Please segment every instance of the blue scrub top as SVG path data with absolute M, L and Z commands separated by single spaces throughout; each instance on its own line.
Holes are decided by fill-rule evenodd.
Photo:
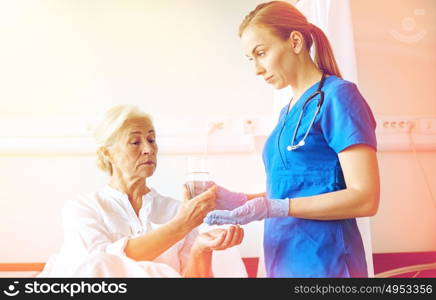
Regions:
M 319 82 L 310 87 L 298 100 L 287 114 L 288 105 L 282 109 L 277 125 L 266 141 L 263 152 L 263 158 L 266 174 L 267 196 L 272 199 L 296 198 L 321 194 L 345 189 L 346 185 L 338 157 L 338 153 L 350 146 L 357 144 L 365 144 L 377 149 L 375 131 L 376 123 L 370 108 L 358 90 L 355 84 L 341 79 L 335 76 L 330 76 L 325 79 L 323 90 L 325 94 L 323 104 L 305 141 L 305 145 L 293 151 L 288 151 L 287 146 L 291 144 L 293 134 L 304 103 L 318 88 Z M 355 219 L 324 221 L 287 217 L 266 219 L 264 226 L 264 242 L 265 264 L 268 277 L 367 277 L 367 269 L 363 244 Z M 306 105 L 298 132 L 294 144 L 298 143 L 304 135 L 314 115 L 319 97 L 317 96 Z

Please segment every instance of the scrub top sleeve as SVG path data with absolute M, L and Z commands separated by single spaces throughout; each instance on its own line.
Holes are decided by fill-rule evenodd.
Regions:
M 354 83 L 344 81 L 344 82 L 325 91 L 325 101 L 323 105 L 323 111 L 320 123 L 321 128 L 325 139 L 331 148 L 337 153 L 341 152 L 348 147 L 358 144 L 365 144 L 377 150 L 377 145 L 375 132 L 376 122 L 371 110 Z

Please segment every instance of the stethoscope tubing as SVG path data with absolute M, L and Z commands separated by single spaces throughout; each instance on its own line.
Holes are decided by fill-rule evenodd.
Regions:
M 313 126 L 315 120 L 319 112 L 324 101 L 324 93 L 322 90 L 324 84 L 325 78 L 325 73 L 323 73 L 322 77 L 317 90 L 305 101 L 302 107 L 293 135 L 291 142 L 291 144 L 286 147 L 286 151 L 293 151 L 301 147 L 305 144 L 305 140 Z M 297 132 L 301 124 L 302 117 L 305 109 L 308 103 L 317 96 L 318 94 L 320 97 L 319 101 L 318 101 L 316 110 L 306 131 L 305 134 L 299 143 L 294 144 Z M 279 133 L 277 144 L 278 150 L 283 164 L 286 168 L 286 164 L 280 150 L 280 140 L 283 131 L 286 124 L 286 115 L 282 127 Z M 288 106 L 288 114 L 290 110 L 289 108 L 290 103 Z

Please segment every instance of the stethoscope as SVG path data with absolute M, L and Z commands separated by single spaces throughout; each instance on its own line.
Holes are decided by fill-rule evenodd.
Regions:
M 324 93 L 322 90 L 323 84 L 324 86 L 325 77 L 325 73 L 323 73 L 322 76 L 320 83 L 319 83 L 317 91 L 314 92 L 304 103 L 298 119 L 296 127 L 294 131 L 292 139 L 291 144 L 287 146 L 287 150 L 289 151 L 293 151 L 305 145 L 305 140 L 309 133 L 318 114 L 323 103 L 324 99 Z M 318 95 L 320 96 L 318 101 L 316 110 L 308 127 L 305 134 L 302 139 L 301 141 L 296 144 L 294 144 L 297 132 L 301 124 L 301 120 L 305 109 L 308 103 L 317 96 Z
M 324 93 L 322 90 L 326 76 L 325 72 L 323 72 L 322 77 L 318 86 L 318 89 L 309 97 L 308 97 L 304 103 L 297 122 L 290 145 L 287 146 L 287 151 L 293 151 L 305 145 L 305 140 L 313 126 L 313 124 L 319 112 L 324 100 Z M 296 145 L 295 142 L 296 135 L 301 124 L 302 117 L 305 109 L 308 104 L 318 95 L 320 96 L 317 105 L 315 112 L 311 120 L 310 124 L 303 137 Z M 279 134 L 278 144 L 278 148 L 280 145 L 280 137 L 286 123 L 286 118 Z M 290 110 L 289 108 L 291 103 L 289 103 L 288 108 L 288 114 Z M 281 157 L 281 151 L 279 151 L 279 152 Z M 282 157 L 282 161 L 284 165 L 284 162 Z

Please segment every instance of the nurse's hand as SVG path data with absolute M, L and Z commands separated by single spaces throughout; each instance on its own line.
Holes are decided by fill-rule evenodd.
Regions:
M 242 242 L 244 235 L 244 229 L 236 225 L 233 225 L 226 229 L 222 228 L 215 229 L 199 234 L 197 237 L 192 248 L 192 252 L 209 252 L 215 250 L 222 250 L 238 245 Z
M 289 215 L 289 199 L 268 199 L 264 197 L 260 197 L 247 201 L 247 203 L 233 210 L 215 210 L 207 214 L 204 222 L 210 225 L 237 224 L 241 224 L 241 225 L 256 221 L 262 220 L 266 218 L 285 217 Z
M 221 186 L 217 185 L 213 182 L 207 182 L 206 186 L 209 187 L 215 185 L 217 186 L 216 197 L 216 209 L 227 210 L 232 210 L 246 203 L 247 201 L 247 195 L 243 193 L 239 193 L 230 191 Z

